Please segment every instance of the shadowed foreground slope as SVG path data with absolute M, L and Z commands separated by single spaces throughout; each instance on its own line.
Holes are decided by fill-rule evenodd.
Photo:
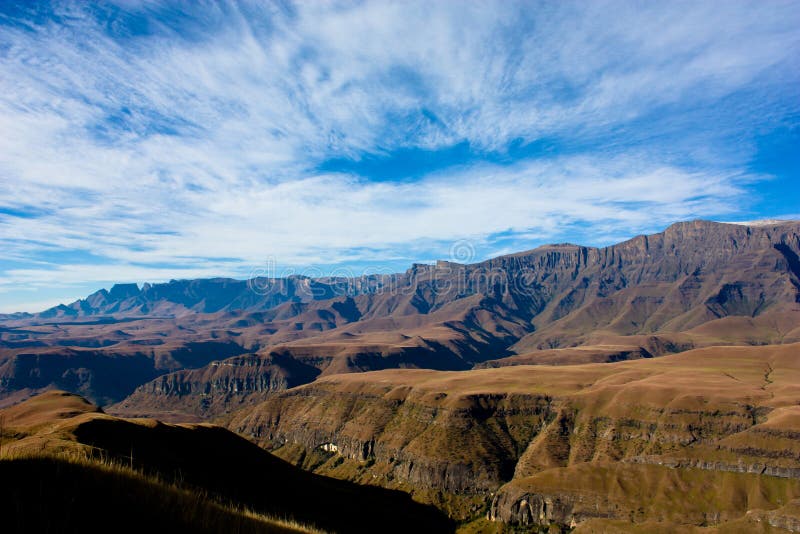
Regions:
M 406 494 L 375 487 L 368 487 L 315 475 L 296 468 L 223 428 L 210 425 L 168 425 L 155 420 L 126 420 L 108 416 L 81 398 L 62 392 L 49 392 L 1 412 L 5 420 L 3 451 L 5 456 L 30 455 L 83 454 L 89 458 L 110 459 L 127 465 L 147 476 L 156 476 L 168 484 L 176 483 L 191 492 L 207 494 L 216 501 L 230 503 L 274 516 L 291 518 L 303 523 L 338 532 L 413 531 L 447 532 L 453 529 L 447 519 L 434 508 L 415 503 Z
M 0 460 L 0 514 L 3 531 L 8 533 L 77 532 L 105 533 L 112 532 L 144 532 L 155 528 L 159 531 L 256 534 L 297 534 L 314 531 L 225 506 L 200 493 L 179 488 L 120 466 L 86 459 L 82 460 L 54 457 L 21 457 Z

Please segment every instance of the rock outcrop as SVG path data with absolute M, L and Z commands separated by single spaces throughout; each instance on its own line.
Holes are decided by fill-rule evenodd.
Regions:
M 178 371 L 164 375 L 139 387 L 122 402 L 108 408 L 111 413 L 132 416 L 138 415 L 144 410 L 147 415 L 159 414 L 163 419 L 190 420 L 198 415 L 205 417 L 215 416 L 264 399 L 270 392 L 283 391 L 292 387 L 313 381 L 320 372 L 317 368 L 280 354 L 272 354 L 264 356 L 249 354 L 214 362 L 200 369 Z
M 547 471 L 534 476 L 515 480 L 503 486 L 494 497 L 487 513 L 488 520 L 529 528 L 558 526 L 570 528 L 592 525 L 586 532 L 603 531 L 599 526 L 613 522 L 633 528 L 638 524 L 649 523 L 679 531 L 701 526 L 717 526 L 744 518 L 751 510 L 773 510 L 796 497 L 800 488 L 800 481 L 725 472 L 623 464 L 581 464 Z M 792 519 L 783 517 L 788 524 Z

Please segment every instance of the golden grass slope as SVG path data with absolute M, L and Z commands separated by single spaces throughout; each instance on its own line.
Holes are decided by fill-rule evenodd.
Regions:
M 695 395 L 722 400 L 729 399 L 745 400 L 772 406 L 791 405 L 800 400 L 800 343 L 787 345 L 765 346 L 708 347 L 659 358 L 620 362 L 612 364 L 587 364 L 564 367 L 540 366 L 527 366 L 454 372 L 408 369 L 398 369 L 321 377 L 316 383 L 302 387 L 332 385 L 349 390 L 378 392 L 402 386 L 418 391 L 447 392 L 447 404 L 465 396 L 477 394 L 543 393 L 555 396 L 596 396 L 608 404 L 597 410 L 613 409 L 613 405 L 627 397 L 633 397 L 661 407 L 667 402 L 688 402 Z

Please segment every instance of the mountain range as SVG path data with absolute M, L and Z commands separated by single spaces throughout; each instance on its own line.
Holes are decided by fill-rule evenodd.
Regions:
M 121 458 L 128 445 L 154 451 L 208 438 L 221 454 L 250 457 L 253 466 L 223 463 L 215 479 L 191 482 L 202 489 L 224 481 L 223 495 L 271 514 L 287 511 L 306 524 L 317 524 L 288 497 L 278 508 L 229 491 L 240 477 L 225 470 L 281 473 L 285 481 L 305 480 L 306 470 L 322 476 L 307 483 L 325 485 L 330 478 L 357 484 L 341 491 L 356 492 L 364 484 L 409 493 L 427 516 L 415 529 L 445 533 L 457 520 L 459 532 L 534 531 L 547 528 L 593 532 L 767 532 L 771 528 L 800 528 L 800 316 L 800 221 L 737 224 L 691 221 L 601 249 L 560 243 L 467 265 L 448 261 L 414 265 L 402 273 L 351 278 L 279 278 L 184 280 L 160 284 L 123 284 L 36 314 L 13 314 L 0 317 L 0 409 L 18 427 L 0 437 L 21 450 L 60 448 L 76 442 Z M 55 418 L 70 421 L 26 426 L 24 415 L 37 405 L 83 405 Z M 362 522 L 343 522 L 330 510 L 320 526 L 339 531 L 368 527 Z M 169 461 L 154 454 L 147 462 L 161 475 L 180 463 L 180 452 Z M 369 496 L 384 506 L 414 507 L 390 493 Z M 202 473 L 201 460 L 180 468 Z
M 543 362 L 555 364 L 651 357 L 710 345 L 800 342 L 800 222 L 777 222 L 751 226 L 695 221 L 675 224 L 661 233 L 637 237 L 606 249 L 556 244 L 469 265 L 441 261 L 434 265 L 416 264 L 404 273 L 347 278 L 219 279 L 173 281 L 162 284 L 123 284 L 37 314 L 4 316 L 0 328 L 0 396 L 16 400 L 53 386 L 77 392 L 103 404 L 118 403 L 128 413 L 167 413 L 176 411 L 198 417 L 214 415 L 326 375 L 394 368 L 465 370 L 473 367 Z

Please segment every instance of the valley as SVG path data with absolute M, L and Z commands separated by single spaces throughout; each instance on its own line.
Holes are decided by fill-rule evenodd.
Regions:
M 800 496 L 800 426 L 800 344 L 782 346 L 705 348 L 659 358 L 616 363 L 563 366 L 518 366 L 462 372 L 399 370 L 332 376 L 280 394 L 253 408 L 235 414 L 228 426 L 286 459 L 322 474 L 409 491 L 421 500 L 433 502 L 461 520 L 472 518 L 479 502 L 491 503 L 486 517 L 508 524 L 547 527 L 553 522 L 564 527 L 602 520 L 649 521 L 688 526 L 712 526 L 743 518 L 749 509 L 771 509 Z M 729 489 L 712 503 L 701 499 L 703 483 Z M 699 492 L 697 498 L 683 498 L 681 487 Z M 644 482 L 653 484 L 652 491 L 641 491 Z

